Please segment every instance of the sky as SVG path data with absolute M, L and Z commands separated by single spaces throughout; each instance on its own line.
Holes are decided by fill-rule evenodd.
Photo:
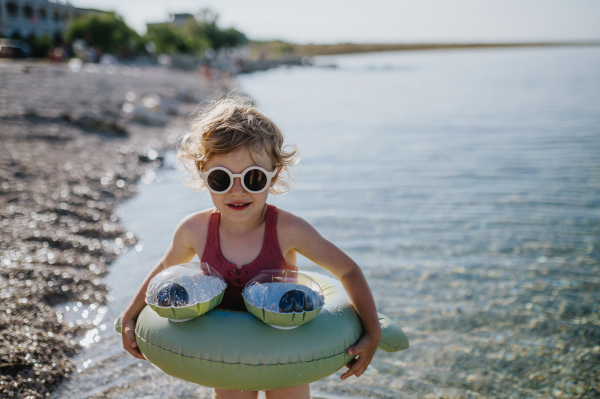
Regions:
M 170 13 L 196 13 L 203 8 L 209 8 L 219 13 L 219 24 L 223 27 L 234 27 L 254 40 L 266 40 L 279 39 L 300 43 L 335 43 L 344 42 L 367 43 L 450 42 L 503 42 L 600 40 L 600 0 L 356 0 L 306 0 L 300 1 L 278 0 L 213 0 L 201 1 L 179 0 L 71 0 L 73 6 L 117 11 L 129 25 L 141 33 L 145 33 L 147 22 L 160 22 L 168 19 Z

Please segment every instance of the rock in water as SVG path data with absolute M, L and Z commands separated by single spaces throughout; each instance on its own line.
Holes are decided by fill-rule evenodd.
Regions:
M 279 311 L 282 313 L 300 312 L 313 310 L 313 303 L 311 298 L 307 292 L 298 289 L 294 289 L 287 292 L 283 295 L 279 303 Z
M 166 307 L 182 307 L 187 305 L 189 301 L 189 297 L 187 292 L 184 287 L 179 284 L 170 282 L 165 282 L 159 289 L 157 295 L 157 302 L 159 306 Z

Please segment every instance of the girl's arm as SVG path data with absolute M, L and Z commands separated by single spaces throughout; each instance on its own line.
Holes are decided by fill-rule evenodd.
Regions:
M 329 271 L 340 280 L 359 316 L 365 329 L 365 333 L 358 343 L 347 350 L 350 355 L 359 355 L 359 358 L 352 361 L 348 364 L 349 370 L 341 376 L 342 381 L 354 374 L 358 377 L 366 370 L 374 355 L 381 337 L 381 330 L 374 300 L 367 282 L 359 266 L 347 255 L 335 245 L 320 235 L 314 227 L 298 216 L 285 212 L 284 234 L 289 236 L 291 248 L 315 263 Z
M 194 248 L 189 244 L 190 240 L 189 235 L 189 219 L 185 219 L 177 226 L 173 240 L 166 253 L 148 275 L 129 304 L 123 315 L 122 322 L 122 340 L 124 349 L 137 358 L 146 359 L 137 347 L 134 331 L 136 321 L 139 314 L 146 305 L 145 301 L 146 291 L 150 280 L 159 273 L 169 267 L 175 265 L 189 262 L 196 254 Z

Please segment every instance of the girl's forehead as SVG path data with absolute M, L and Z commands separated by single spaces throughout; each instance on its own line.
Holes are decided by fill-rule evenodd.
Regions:
M 206 170 L 219 166 L 221 167 L 225 167 L 235 173 L 239 173 L 248 167 L 253 166 L 259 166 L 269 170 L 272 168 L 271 161 L 265 151 L 257 152 L 246 147 L 243 147 L 235 151 L 221 155 L 212 157 L 205 165 Z

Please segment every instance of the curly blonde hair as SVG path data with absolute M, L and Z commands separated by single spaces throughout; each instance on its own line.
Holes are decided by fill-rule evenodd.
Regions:
M 288 182 L 291 178 L 290 167 L 296 164 L 300 159 L 299 148 L 295 145 L 284 145 L 284 136 L 276 124 L 258 110 L 250 99 L 239 96 L 234 96 L 211 102 L 198 113 L 192 124 L 191 131 L 181 139 L 178 151 L 178 158 L 191 175 L 186 183 L 188 187 L 196 191 L 202 190 L 205 185 L 199 175 L 208 161 L 214 157 L 230 153 L 245 147 L 257 153 L 264 152 L 270 158 L 273 168 L 280 167 L 280 172 L 274 185 L 268 191 L 273 194 L 282 194 L 292 189 Z

